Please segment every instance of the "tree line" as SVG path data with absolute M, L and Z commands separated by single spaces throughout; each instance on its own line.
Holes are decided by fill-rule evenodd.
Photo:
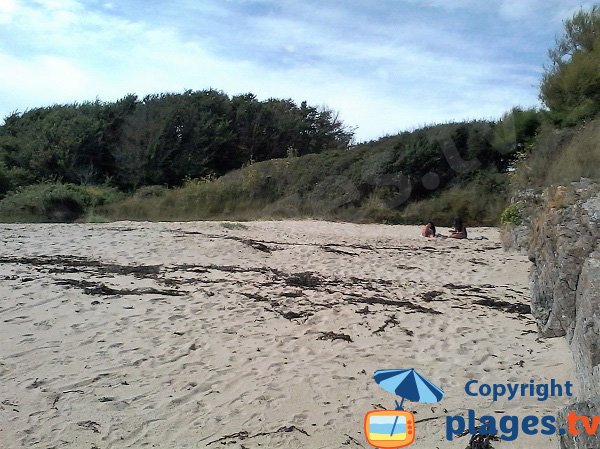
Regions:
M 173 186 L 182 184 L 186 180 L 214 175 L 218 176 L 249 163 L 283 157 L 292 154 L 300 156 L 348 147 L 353 137 L 353 129 L 345 125 L 334 111 L 284 99 L 259 100 L 252 94 L 230 96 L 213 89 L 172 94 L 149 95 L 141 99 L 132 94 L 116 102 L 93 102 L 45 107 L 11 114 L 0 128 L 0 193 L 25 185 L 47 180 L 79 184 L 94 184 L 109 183 L 125 191 L 145 185 L 158 184 Z

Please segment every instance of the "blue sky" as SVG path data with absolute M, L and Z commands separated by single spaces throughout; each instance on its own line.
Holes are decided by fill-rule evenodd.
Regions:
M 37 106 L 95 99 L 115 100 L 129 93 L 143 94 L 215 88 L 230 94 L 253 92 L 262 100 L 270 97 L 289 98 L 334 108 L 346 123 L 357 127 L 357 140 L 367 140 L 425 124 L 469 118 L 496 118 L 513 106 L 537 106 L 537 91 L 548 49 L 562 30 L 562 21 L 578 9 L 591 6 L 595 1 L 543 0 L 295 0 L 131 0 L 0 0 L 0 117 Z

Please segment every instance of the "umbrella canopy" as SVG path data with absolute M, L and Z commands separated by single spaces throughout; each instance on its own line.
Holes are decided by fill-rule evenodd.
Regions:
M 374 379 L 382 388 L 403 398 L 414 402 L 431 403 L 439 402 L 445 396 L 443 391 L 413 369 L 400 369 L 396 370 L 379 370 L 375 372 Z

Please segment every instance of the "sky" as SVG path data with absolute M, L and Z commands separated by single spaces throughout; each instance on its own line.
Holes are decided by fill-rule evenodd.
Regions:
M 143 98 L 145 94 L 214 88 L 231 95 L 252 92 L 260 99 L 287 98 L 336 110 L 347 125 L 356 127 L 356 141 L 367 140 L 428 124 L 467 119 L 496 119 L 514 106 L 539 106 L 538 89 L 548 50 L 563 30 L 563 21 L 580 8 L 592 6 L 596 1 L 544 0 L 172 0 L 0 0 L 0 119 L 16 111 L 21 112 L 34 107 L 92 100 L 113 101 L 133 92 Z

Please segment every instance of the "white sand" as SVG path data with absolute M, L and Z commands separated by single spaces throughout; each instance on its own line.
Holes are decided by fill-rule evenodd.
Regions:
M 376 407 L 393 408 L 395 397 L 375 384 L 372 377 L 376 369 L 415 368 L 447 392 L 441 404 L 404 403 L 418 419 L 437 418 L 417 424 L 417 448 L 465 448 L 469 437 L 445 441 L 445 411 L 453 416 L 473 407 L 479 415 L 552 415 L 568 399 L 519 398 L 509 402 L 467 397 L 463 386 L 469 378 L 489 383 L 568 380 L 573 366 L 564 339 L 539 340 L 532 319 L 472 302 L 486 298 L 527 304 L 527 257 L 502 251 L 495 228 L 470 229 L 470 237 L 487 236 L 483 241 L 428 240 L 420 237 L 417 227 L 345 224 L 314 221 L 246 222 L 247 229 L 227 229 L 219 223 L 118 223 L 95 225 L 0 225 L 0 448 L 220 448 L 347 448 L 367 447 L 362 430 L 364 413 Z M 537 435 L 497 444 L 499 448 L 556 447 L 555 437 Z M 290 274 L 313 271 L 321 284 L 312 287 L 288 285 Z M 347 334 L 353 341 L 318 339 L 326 332 Z M 131 273 L 119 266 L 160 265 L 157 269 Z M 375 299 L 408 303 L 368 305 L 368 314 L 363 302 Z M 102 285 L 115 289 L 137 289 L 126 295 L 99 290 Z M 273 251 L 263 252 L 241 238 L 262 242 Z M 424 300 L 423 293 L 442 292 L 431 301 Z M 444 287 L 447 283 L 462 284 L 461 288 Z M 433 310 L 413 310 L 411 304 Z

